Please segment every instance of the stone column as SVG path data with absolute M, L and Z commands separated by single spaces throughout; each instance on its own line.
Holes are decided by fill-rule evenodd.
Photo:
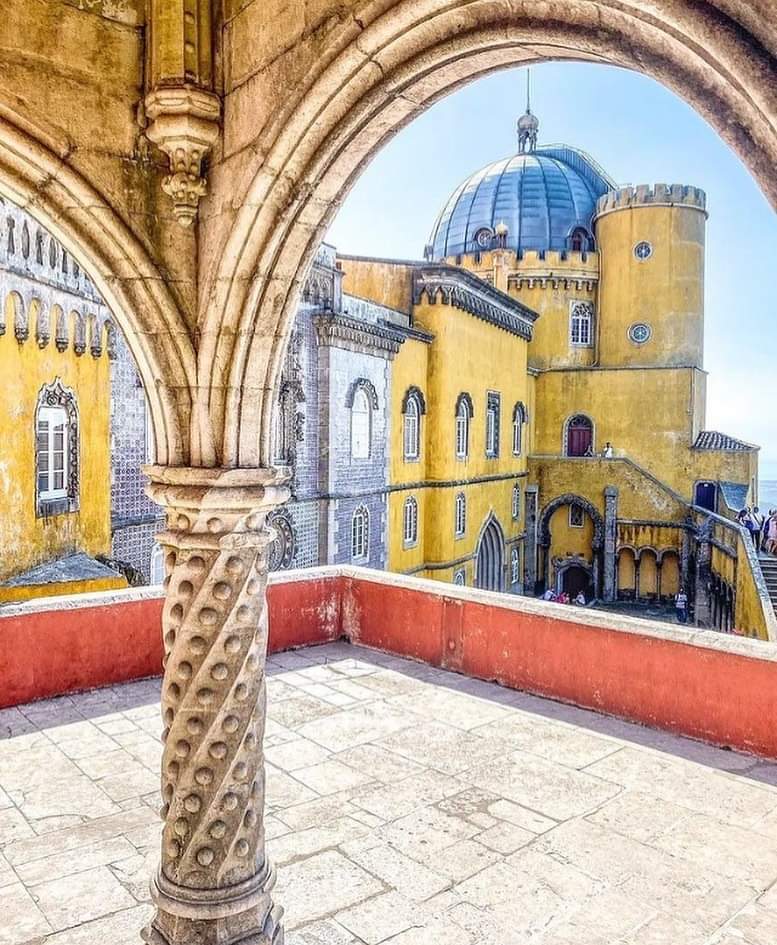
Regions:
M 605 602 L 614 602 L 617 597 L 617 583 L 616 560 L 618 488 L 613 486 L 607 486 L 604 491 L 605 503 L 604 529 L 603 566 L 603 598 Z
M 525 530 L 526 536 L 524 548 L 524 593 L 531 596 L 536 593 L 537 571 L 537 527 L 538 485 L 528 485 L 525 489 Z
M 704 627 L 709 627 L 711 623 L 711 595 L 710 591 L 712 556 L 712 523 L 709 518 L 698 530 L 697 535 L 696 558 L 694 621 L 697 626 Z
M 289 496 L 279 472 L 266 469 L 198 469 L 149 466 L 149 496 L 166 510 L 167 528 L 158 538 L 165 551 L 167 597 L 162 614 L 164 640 L 162 806 L 163 831 L 161 868 L 151 885 L 157 913 L 143 933 L 144 942 L 157 945 L 281 945 L 280 909 L 270 899 L 275 876 L 265 856 L 263 822 L 264 800 L 263 740 L 265 712 L 264 669 L 267 643 L 266 552 L 270 537 L 265 524 L 267 515 Z

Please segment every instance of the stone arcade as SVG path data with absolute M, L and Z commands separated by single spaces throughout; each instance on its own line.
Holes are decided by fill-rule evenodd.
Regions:
M 548 57 L 601 60 L 646 71 L 682 95 L 732 144 L 772 201 L 777 201 L 777 14 L 767 1 L 720 0 L 702 5 L 686 0 L 527 3 L 519 0 L 277 3 L 273 0 L 188 0 L 179 4 L 130 0 L 8 0 L 0 29 L 3 57 L 0 127 L 0 187 L 10 199 L 31 211 L 85 267 L 126 336 L 150 399 L 158 465 L 151 470 L 154 497 L 167 509 L 168 596 L 163 619 L 168 652 L 163 705 L 171 729 L 165 748 L 162 869 L 156 882 L 158 913 L 145 938 L 156 945 L 257 943 L 282 940 L 263 843 L 261 766 L 262 692 L 266 517 L 287 495 L 271 463 L 270 412 L 299 290 L 325 228 L 364 161 L 427 103 L 465 81 L 495 69 Z

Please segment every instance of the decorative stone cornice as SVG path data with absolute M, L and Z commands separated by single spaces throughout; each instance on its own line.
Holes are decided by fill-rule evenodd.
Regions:
M 400 330 L 340 315 L 326 313 L 314 316 L 313 321 L 319 345 L 337 347 L 356 352 L 375 355 L 392 360 L 405 340 L 405 334 Z
M 417 268 L 413 273 L 413 302 L 417 305 L 422 303 L 425 297 L 429 305 L 442 304 L 457 308 L 513 334 L 530 341 L 532 337 L 534 321 L 538 318 L 538 314 L 480 278 L 456 267 L 444 265 L 432 265 Z
M 165 177 L 161 187 L 172 198 L 175 216 L 181 226 L 189 228 L 196 218 L 199 202 L 207 190 L 202 163 L 218 137 L 221 106 L 219 97 L 211 92 L 187 86 L 160 87 L 149 93 L 145 101 L 145 111 L 149 121 L 145 135 L 165 153 L 169 161 L 171 173 Z

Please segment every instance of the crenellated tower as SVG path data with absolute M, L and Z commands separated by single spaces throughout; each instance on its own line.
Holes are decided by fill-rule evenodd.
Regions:
M 704 272 L 706 214 L 706 197 L 702 190 L 693 186 L 657 184 L 621 188 L 607 193 L 598 200 L 594 226 L 600 257 L 597 343 L 598 365 L 602 367 L 687 367 L 701 370 L 703 366 Z

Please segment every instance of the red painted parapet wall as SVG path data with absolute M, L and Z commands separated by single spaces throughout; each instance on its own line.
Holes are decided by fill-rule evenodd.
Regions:
M 161 627 L 163 596 L 160 588 L 139 589 L 47 598 L 0 608 L 0 708 L 51 696 L 160 674 L 163 654 Z M 316 572 L 317 577 L 296 571 L 296 580 L 274 579 L 267 589 L 270 612 L 269 648 L 271 652 L 330 641 L 339 637 L 342 578 L 336 573 Z
M 268 590 L 271 652 L 343 638 L 361 644 L 656 727 L 777 759 L 777 645 L 520 598 L 361 569 L 331 567 L 273 575 Z M 38 601 L 0 609 L 0 705 L 12 705 L 55 694 L 159 674 L 161 667 L 161 591 L 141 589 Z
M 775 644 L 529 599 L 481 592 L 388 575 L 361 575 L 347 582 L 342 603 L 344 633 L 353 642 L 417 659 L 451 670 L 692 737 L 777 759 L 777 648 Z

